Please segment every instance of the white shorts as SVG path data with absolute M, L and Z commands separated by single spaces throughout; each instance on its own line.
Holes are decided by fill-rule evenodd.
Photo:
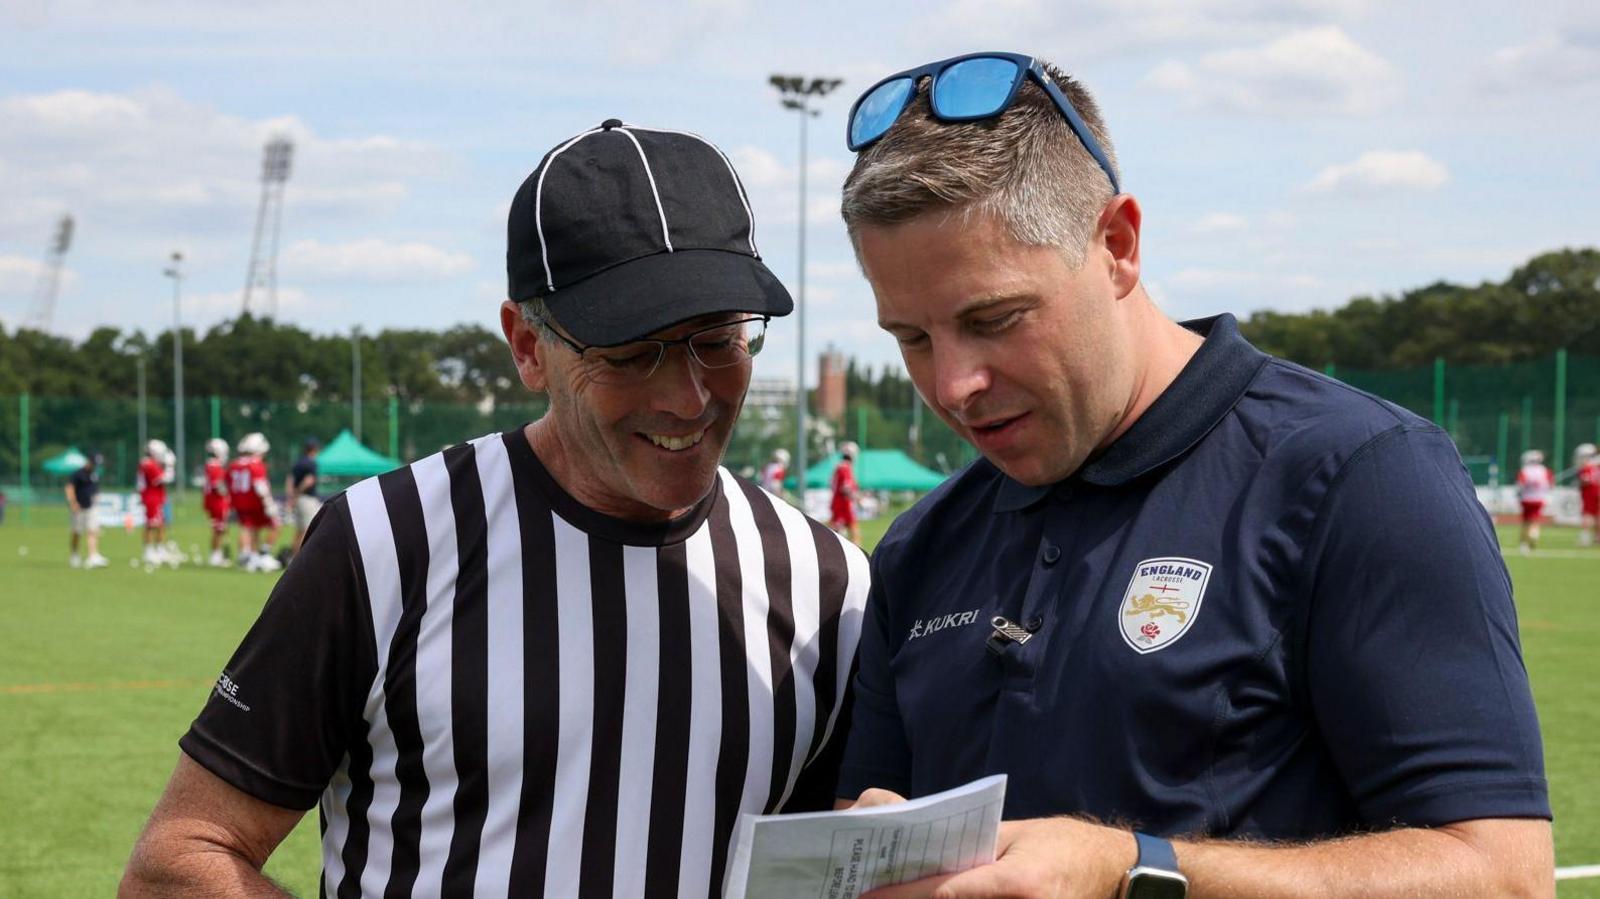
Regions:
M 310 523 L 322 506 L 322 502 L 318 498 L 309 496 L 300 496 L 295 501 L 292 511 L 294 525 L 299 530 L 304 530 L 309 527 Z
M 93 508 L 85 508 L 70 513 L 71 521 L 71 532 L 76 535 L 99 532 L 100 528 L 98 517 Z

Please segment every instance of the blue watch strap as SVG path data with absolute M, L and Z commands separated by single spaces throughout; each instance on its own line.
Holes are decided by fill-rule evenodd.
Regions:
M 1178 865 L 1175 851 L 1170 842 L 1164 839 L 1135 831 L 1138 856 L 1135 866 L 1151 868 L 1178 873 Z

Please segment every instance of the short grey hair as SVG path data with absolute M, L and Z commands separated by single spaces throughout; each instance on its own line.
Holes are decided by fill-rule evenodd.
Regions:
M 519 301 L 518 305 L 520 314 L 525 323 L 536 331 L 542 339 L 553 333 L 551 325 L 554 319 L 543 297 L 535 297 L 530 299 Z
M 1081 265 L 1102 209 L 1114 194 L 1109 180 L 1047 95 L 1029 79 L 1024 81 L 1012 105 L 998 117 L 975 122 L 947 123 L 932 118 L 925 78 L 909 107 L 883 138 L 859 154 L 845 183 L 841 211 L 853 241 L 861 225 L 898 225 L 934 211 L 963 218 L 988 215 L 1002 221 L 1013 238 L 1026 245 L 1058 247 L 1074 269 Z M 1115 151 L 1095 102 L 1084 87 L 1046 62 L 1044 66 L 1104 150 L 1113 171 L 1117 171 Z

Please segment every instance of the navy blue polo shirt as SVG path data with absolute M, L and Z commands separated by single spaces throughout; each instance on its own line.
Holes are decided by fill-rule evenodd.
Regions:
M 915 798 L 997 772 L 1009 774 L 1005 818 L 1081 813 L 1157 833 L 1307 839 L 1396 826 L 1428 826 L 1482 817 L 1550 817 L 1540 735 L 1521 653 L 1510 582 L 1489 520 L 1446 433 L 1390 403 L 1254 349 L 1227 315 L 1186 324 L 1206 341 L 1172 385 L 1123 436 L 1062 484 L 1026 488 L 980 459 L 896 520 L 875 554 L 852 728 L 838 794 L 850 798 L 875 785 Z M 1016 637 L 988 648 L 996 615 L 1016 624 Z

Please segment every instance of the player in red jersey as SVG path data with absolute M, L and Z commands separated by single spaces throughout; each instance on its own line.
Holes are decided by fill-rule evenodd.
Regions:
M 830 527 L 849 538 L 853 543 L 860 544 L 860 530 L 855 505 L 859 488 L 853 469 L 853 463 L 860 450 L 854 442 L 846 442 L 841 447 L 842 458 L 832 476 L 832 496 L 830 506 Z
M 1579 545 L 1588 546 L 1600 543 L 1600 453 L 1595 444 L 1585 443 L 1578 446 L 1574 454 L 1577 467 L 1577 480 L 1580 494 L 1582 519 L 1578 540 Z
M 145 514 L 143 562 L 150 565 L 169 564 L 176 565 L 177 558 L 166 549 L 166 523 L 165 519 L 166 485 L 175 481 L 175 457 L 165 443 L 158 439 L 150 439 L 146 446 L 146 451 L 137 468 L 136 486 Z
M 1554 482 L 1550 469 L 1545 466 L 1542 451 L 1534 449 L 1524 452 L 1521 458 L 1522 466 L 1518 474 L 1516 481 L 1522 512 L 1522 522 L 1520 547 L 1524 554 L 1536 549 L 1540 536 L 1540 522 L 1543 510 Z
M 264 458 L 271 446 L 261 433 L 253 432 L 241 439 L 237 447 L 238 454 L 227 466 L 228 485 L 231 503 L 240 526 L 238 559 L 241 565 L 248 571 L 275 571 L 282 565 L 272 556 L 272 549 L 278 538 L 280 518 L 276 502 L 272 494 Z M 268 531 L 266 542 L 261 541 L 262 530 Z
M 210 522 L 212 534 L 209 564 L 215 568 L 228 564 L 222 548 L 227 528 L 227 518 L 230 506 L 226 467 L 229 448 L 224 440 L 213 438 L 207 442 L 206 449 L 208 457 L 204 467 L 205 485 L 203 505 Z

